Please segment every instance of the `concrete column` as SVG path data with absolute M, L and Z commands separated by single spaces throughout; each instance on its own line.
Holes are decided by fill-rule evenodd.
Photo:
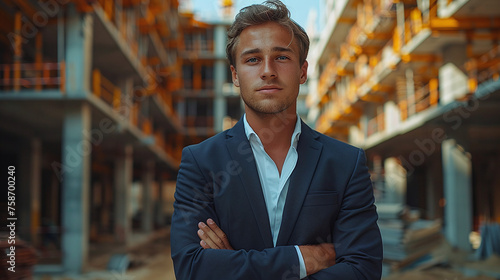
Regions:
M 134 97 L 133 89 L 134 87 L 134 82 L 133 78 L 121 79 L 118 85 L 122 93 L 120 101 L 120 106 L 117 111 L 120 115 L 120 121 L 130 122 L 131 121 Z
M 88 247 L 89 221 L 89 214 L 90 166 L 92 145 L 89 138 L 91 126 L 91 111 L 88 104 L 83 103 L 72 106 L 68 105 L 65 109 L 65 113 L 62 132 L 62 160 L 60 178 L 62 182 L 62 236 L 63 267 L 66 273 L 80 273 L 87 260 Z
M 115 160 L 114 181 L 114 196 L 115 200 L 114 209 L 114 218 L 115 236 L 117 241 L 126 244 L 129 240 L 131 232 L 131 214 L 130 209 L 131 190 L 133 178 L 133 149 L 131 145 L 127 145 L 124 149 L 124 153 Z
M 216 132 L 222 131 L 223 127 L 223 120 L 227 113 L 227 102 L 223 92 L 223 86 L 226 81 L 226 79 L 228 68 L 225 58 L 225 51 L 227 31 L 225 26 L 221 25 L 216 27 L 214 36 L 215 44 L 215 54 L 217 58 L 214 65 L 214 89 L 215 93 L 214 106 L 214 128 Z
M 376 154 L 373 158 L 373 171 L 372 180 L 374 181 L 375 197 L 376 202 L 383 202 L 384 183 L 383 176 L 383 164 L 382 157 Z
M 444 211 L 445 211 L 444 229 L 445 235 L 448 241 L 454 247 L 468 251 L 472 250 L 469 241 L 469 235 L 472 230 L 472 215 L 473 211 L 472 204 L 472 170 L 471 157 L 462 147 L 457 144 L 455 139 L 448 139 L 442 142 L 443 172 L 443 177 L 444 195 L 446 202 Z
M 392 157 L 388 158 L 384 161 L 385 177 L 385 189 L 384 202 L 389 203 L 395 203 L 404 204 L 406 203 L 405 199 L 406 195 L 407 181 L 406 171 L 397 160 L 396 158 Z
M 41 195 L 42 199 L 53 202 L 43 208 L 45 212 L 44 217 L 48 219 L 46 222 L 50 224 L 51 223 L 59 229 L 61 229 L 60 224 L 60 216 L 59 203 L 61 195 L 62 190 L 60 186 L 61 181 L 60 181 L 55 177 L 53 177 L 46 189 L 44 185 L 44 192 L 42 196 Z M 60 244 L 58 244 L 58 245 L 60 249 Z
M 439 88 L 440 98 L 439 100 L 440 104 L 445 105 L 452 102 L 468 93 L 468 76 L 464 73 L 462 69 L 467 60 L 467 49 L 466 44 L 457 44 L 453 45 L 449 45 L 442 50 L 443 64 L 439 69 Z
M 408 117 L 413 115 L 416 113 L 415 94 L 415 89 L 414 74 L 412 69 L 411 68 L 407 68 L 405 72 L 406 82 L 407 98 L 408 104 L 407 102 L 408 108 Z
M 19 194 L 18 205 L 20 213 L 20 218 L 19 222 L 20 228 L 20 237 L 34 245 L 38 245 L 39 238 L 38 234 L 40 226 L 41 214 L 41 175 L 42 153 L 42 146 L 40 138 L 32 138 L 28 144 L 28 148 L 22 151 L 20 159 L 19 174 L 24 174 L 27 176 L 17 176 L 19 184 Z
M 165 224 L 164 206 L 163 208 L 165 202 L 163 198 L 164 194 L 164 190 L 166 187 L 166 180 L 161 177 L 163 176 L 159 176 L 158 187 L 157 207 L 156 208 L 155 218 L 156 224 L 158 224 L 162 228 Z
M 399 29 L 400 35 L 400 46 L 404 46 L 405 42 L 404 37 L 405 39 L 405 7 L 404 2 L 397 2 L 396 7 L 397 28 Z
M 152 187 L 154 175 L 154 161 L 150 160 L 145 162 L 142 177 L 142 197 L 143 201 L 142 206 L 142 215 L 143 213 L 142 222 L 142 230 L 145 232 L 151 232 L 153 229 L 153 215 L 154 203 L 152 195 Z
M 93 17 L 89 14 L 79 14 L 74 5 L 70 4 L 68 7 L 67 12 L 65 40 L 66 50 L 65 54 L 66 68 L 66 88 L 68 96 L 81 96 L 91 92 L 91 73 L 93 24 Z
M 426 168 L 426 185 L 425 183 L 426 191 L 426 218 L 431 219 L 436 219 L 442 217 L 442 213 L 441 208 L 439 205 L 439 201 L 442 196 L 442 170 L 440 164 L 440 157 L 432 157 L 428 164 Z

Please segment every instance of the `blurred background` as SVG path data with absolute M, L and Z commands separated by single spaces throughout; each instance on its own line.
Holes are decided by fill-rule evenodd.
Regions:
M 238 90 L 232 85 L 228 62 L 225 57 L 226 32 L 239 8 L 261 1 L 198 0 L 0 0 L 0 169 L 5 187 L 0 191 L 0 219 L 1 279 L 174 279 L 169 246 L 170 224 L 176 176 L 183 147 L 203 140 L 232 126 L 244 113 Z M 308 82 L 300 89 L 298 110 L 303 120 L 320 132 L 365 149 L 373 183 L 384 245 L 384 279 L 500 279 L 500 80 L 500 2 L 496 0 L 334 0 L 286 1 L 295 20 L 306 29 L 311 39 Z M 16 274 L 8 271 L 9 237 L 13 237 L 8 218 L 15 218 Z M 14 200 L 16 206 L 8 211 L 9 202 Z

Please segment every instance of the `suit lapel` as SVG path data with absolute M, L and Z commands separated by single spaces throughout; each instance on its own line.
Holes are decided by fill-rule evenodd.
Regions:
M 303 202 L 306 196 L 320 156 L 322 148 L 322 144 L 314 138 L 320 137 L 315 132 L 302 122 L 302 132 L 300 136 L 297 148 L 298 154 L 298 160 L 295 168 L 289 180 L 290 182 L 287 196 L 284 208 L 282 222 L 276 246 L 287 245 L 289 239 L 301 210 Z
M 249 142 L 245 134 L 243 122 L 241 119 L 227 134 L 228 137 L 226 142 L 228 150 L 233 160 L 237 161 L 243 171 L 239 173 L 243 189 L 246 193 L 250 202 L 254 216 L 264 243 L 265 247 L 273 247 L 273 243 L 267 210 L 253 153 Z

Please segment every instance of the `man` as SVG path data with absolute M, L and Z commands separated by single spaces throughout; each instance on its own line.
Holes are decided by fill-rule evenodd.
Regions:
M 234 85 L 240 88 L 241 96 L 245 104 L 245 115 L 234 127 L 203 142 L 184 149 L 177 182 L 171 233 L 171 246 L 176 276 L 179 280 L 196 279 L 332 279 L 380 279 L 382 249 L 372 188 L 363 151 L 314 131 L 297 118 L 296 104 L 299 88 L 307 79 L 307 56 L 309 40 L 304 30 L 289 18 L 289 11 L 280 1 L 274 0 L 242 9 L 228 32 L 227 52 Z

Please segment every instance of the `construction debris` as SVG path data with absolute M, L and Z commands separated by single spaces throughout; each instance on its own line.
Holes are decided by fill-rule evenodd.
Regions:
M 378 204 L 379 221 L 379 225 L 382 237 L 384 253 L 384 274 L 407 267 L 428 255 L 435 248 L 442 242 L 442 237 L 441 232 L 442 224 L 440 220 L 426 220 L 420 219 L 420 215 L 418 211 L 412 211 L 403 205 L 397 204 Z

